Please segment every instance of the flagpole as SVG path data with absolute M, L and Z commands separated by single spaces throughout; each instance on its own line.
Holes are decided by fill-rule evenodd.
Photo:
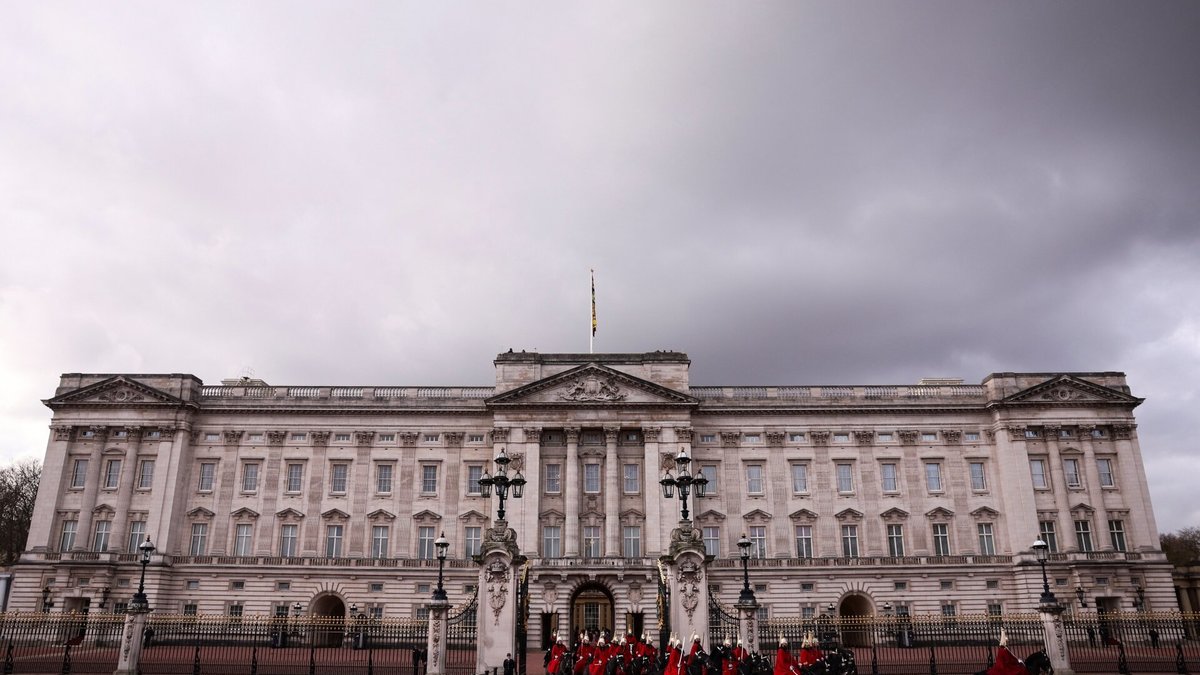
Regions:
M 589 354 L 594 354 L 595 317 L 595 298 L 594 275 L 594 269 L 590 269 L 591 297 L 591 314 L 589 318 Z

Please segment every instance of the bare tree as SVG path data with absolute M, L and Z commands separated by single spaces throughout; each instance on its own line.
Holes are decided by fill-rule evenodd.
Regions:
M 18 461 L 0 468 L 0 564 L 9 565 L 16 562 L 25 547 L 32 517 L 42 469 L 40 461 L 32 459 Z
M 1160 546 L 1170 562 L 1174 565 L 1200 564 L 1200 527 L 1185 527 L 1175 533 L 1160 534 Z

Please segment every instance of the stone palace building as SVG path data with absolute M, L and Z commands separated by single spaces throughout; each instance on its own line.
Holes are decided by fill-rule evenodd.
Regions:
M 372 617 L 421 617 L 437 579 L 434 540 L 443 532 L 450 543 L 445 582 L 451 604 L 468 599 L 479 576 L 475 556 L 498 503 L 481 495 L 479 480 L 502 448 L 528 482 L 523 497 L 506 502 L 507 519 L 529 561 L 530 641 L 536 646 L 557 626 L 650 630 L 657 624 L 657 564 L 680 517 L 680 501 L 664 498 L 658 480 L 682 450 L 708 481 L 706 494 L 688 503 L 710 555 L 709 586 L 721 603 L 734 604 L 743 582 L 737 542 L 744 533 L 753 544 L 749 572 L 765 617 L 899 613 L 958 615 L 1032 610 L 1043 579 L 1029 547 L 1038 537 L 1049 543 L 1051 588 L 1066 605 L 1130 611 L 1142 587 L 1145 609 L 1176 609 L 1171 572 L 1161 553 L 1133 413 L 1138 404 L 1121 373 L 996 373 L 974 386 L 953 379 L 884 386 L 694 386 L 685 353 L 547 354 L 508 352 L 495 357 L 495 386 L 273 386 L 247 378 L 210 386 L 187 374 L 66 374 L 47 405 L 53 412 L 42 480 L 26 551 L 16 569 L 9 609 L 58 611 L 121 610 L 136 590 L 140 568 L 134 548 L 148 536 L 158 549 L 147 571 L 147 595 L 159 613 L 286 614 L 296 602 L 309 614 L 343 616 L 352 607 Z

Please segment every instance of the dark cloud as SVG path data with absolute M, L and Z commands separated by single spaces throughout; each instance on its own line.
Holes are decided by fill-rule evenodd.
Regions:
M 1139 429 L 1162 528 L 1200 523 L 1182 478 L 1198 467 L 1189 453 L 1190 412 L 1200 394 L 1200 191 L 1200 95 L 1193 68 L 1200 60 L 1200 6 L 1189 2 L 829 4 L 515 4 L 504 7 L 318 3 L 168 5 L 13 5 L 0 32 L 0 248 L 8 254 L 0 270 L 0 454 L 40 453 L 48 414 L 38 405 L 63 371 L 192 371 L 211 382 L 250 367 L 275 383 L 488 383 L 492 355 L 509 347 L 571 352 L 587 349 L 587 268 L 597 268 L 602 350 L 681 349 L 693 355 L 693 380 L 702 383 L 906 383 L 923 376 L 958 375 L 975 382 L 994 370 L 1124 369 L 1144 404 Z

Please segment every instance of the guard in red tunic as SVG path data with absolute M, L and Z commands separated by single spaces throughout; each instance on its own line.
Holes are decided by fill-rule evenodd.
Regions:
M 789 648 L 788 642 L 784 636 L 780 635 L 779 645 L 776 656 L 774 667 L 773 675 L 798 675 L 798 670 Z
M 1013 655 L 1007 648 L 1007 636 L 1006 631 L 1002 629 L 995 664 L 985 671 L 986 675 L 1028 675 L 1028 671 L 1022 662 Z
M 586 632 L 580 634 L 580 642 L 577 651 L 577 657 L 574 668 L 574 675 L 586 675 L 588 672 L 589 663 L 594 654 L 594 648 L 591 644 Z
M 635 651 L 635 656 L 646 658 L 651 663 L 655 663 L 657 656 L 657 650 L 653 645 L 649 639 L 648 633 L 643 633 L 641 640 L 637 644 Z
M 666 667 L 664 671 L 664 675 L 679 675 L 683 655 L 680 647 L 679 640 L 672 634 L 668 643 L 668 659 Z
M 692 642 L 685 660 L 680 667 L 680 673 L 686 673 L 691 665 L 699 658 L 699 654 L 703 651 L 700 638 L 697 634 L 693 634 Z
M 738 662 L 734 656 L 732 643 L 730 639 L 726 638 L 723 643 L 721 648 L 717 650 L 721 660 L 721 667 L 722 675 L 737 675 L 738 669 Z
M 740 638 L 733 650 L 733 655 L 735 662 L 739 665 L 749 659 L 750 653 L 745 648 L 742 640 Z
M 600 635 L 592 652 L 592 659 L 588 669 L 589 675 L 604 675 L 609 653 L 609 647 L 603 635 Z
M 802 641 L 798 663 L 800 667 L 810 666 L 816 663 L 822 659 L 824 655 L 818 646 L 815 638 L 810 631 Z
M 547 672 L 551 675 L 557 675 L 562 662 L 563 657 L 567 651 L 564 638 L 561 636 L 557 636 L 555 644 L 551 646 L 550 655 L 550 659 L 547 665 Z

